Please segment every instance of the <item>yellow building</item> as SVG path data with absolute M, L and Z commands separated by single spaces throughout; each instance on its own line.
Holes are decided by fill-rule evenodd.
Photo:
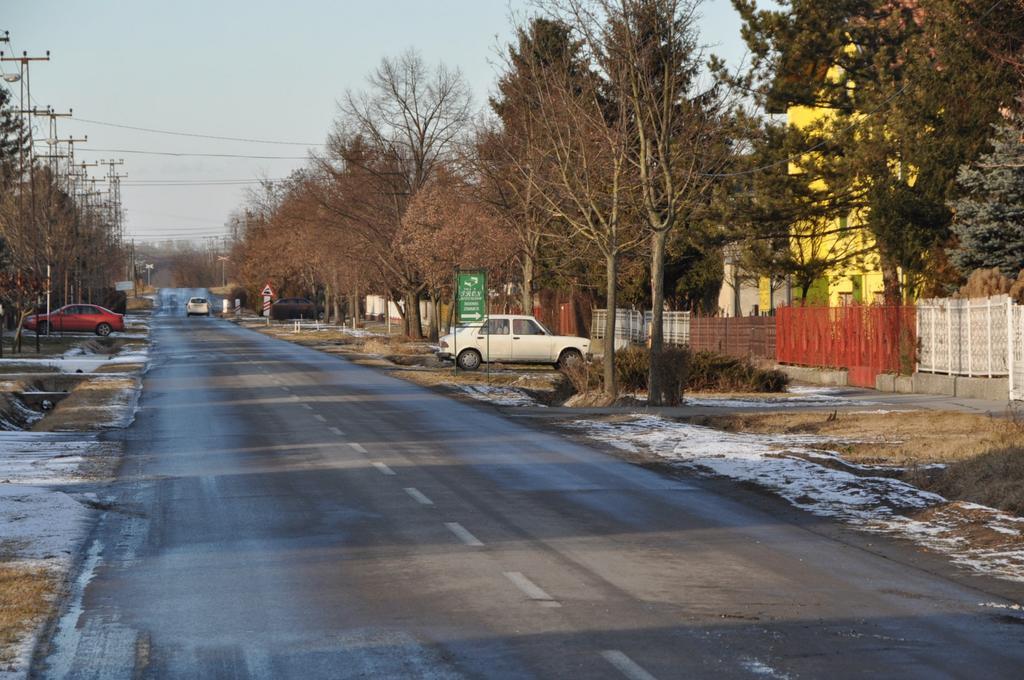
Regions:
M 855 211 L 845 217 L 838 219 L 818 230 L 821 236 L 802 236 L 794 234 L 791 240 L 791 247 L 798 259 L 815 257 L 835 260 L 839 263 L 811 286 L 807 298 L 809 303 L 835 306 L 859 302 L 871 303 L 882 300 L 884 288 L 879 256 L 875 247 L 873 235 L 865 228 L 858 228 L 858 224 L 864 224 L 863 215 Z M 831 109 L 803 106 L 790 106 L 787 110 L 787 123 L 800 129 L 805 129 L 835 114 Z M 768 301 L 767 282 L 762 284 L 761 299 Z M 789 172 L 795 174 L 802 172 L 797 164 L 790 163 Z M 830 72 L 829 78 L 838 78 L 838 74 Z M 798 232 L 799 226 L 795 225 L 793 231 Z M 803 230 L 813 235 L 814 230 Z M 794 290 L 794 298 L 800 294 Z
M 839 262 L 810 287 L 807 299 L 809 303 L 835 306 L 858 302 L 869 303 L 880 302 L 884 296 L 884 286 L 880 260 L 873 236 L 866 227 L 857 227 L 865 222 L 863 212 L 853 211 L 848 215 L 816 229 L 800 229 L 798 224 L 793 226 L 790 246 L 797 258 L 818 258 Z M 806 129 L 837 114 L 833 109 L 801 106 L 787 107 L 787 123 L 799 129 Z M 759 297 L 762 309 L 769 309 L 772 298 L 767 279 L 760 281 Z M 825 77 L 835 83 L 845 76 L 838 67 L 832 66 Z M 789 169 L 790 174 L 799 174 L 801 170 L 798 163 L 790 162 Z M 793 290 L 792 297 L 798 300 L 801 291 Z M 823 190 L 828 188 L 819 180 L 820 185 L 811 187 Z M 852 89 L 855 84 L 849 80 L 847 86 Z M 894 172 L 903 172 L 899 167 L 893 167 Z M 914 179 L 911 175 L 907 180 L 912 184 Z

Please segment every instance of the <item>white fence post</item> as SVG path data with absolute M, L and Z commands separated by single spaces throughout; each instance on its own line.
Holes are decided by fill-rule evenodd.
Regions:
M 1013 302 L 1012 298 L 1008 298 L 1006 302 L 1007 334 L 1007 356 L 1008 378 L 1009 398 L 1014 400 L 1016 393 L 1016 387 L 1014 357 L 1015 346 L 1014 315 Z
M 1008 376 L 1012 371 L 1011 364 L 1024 369 L 1020 355 L 1010 355 L 1018 350 L 1014 345 L 1020 341 L 1013 326 L 1017 323 L 1024 323 L 1024 315 L 1018 320 L 1019 308 L 1003 295 L 979 300 L 943 299 L 921 300 L 918 304 L 918 337 L 921 353 L 917 370 L 954 375 L 994 377 Z M 1024 382 L 1019 378 L 1014 381 L 1024 389 Z M 1004 303 L 1011 311 L 999 312 Z

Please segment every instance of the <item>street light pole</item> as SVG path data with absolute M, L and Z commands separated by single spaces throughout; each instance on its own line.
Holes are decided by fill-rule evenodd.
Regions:
M 222 262 L 222 288 L 226 286 L 226 262 L 230 260 L 230 258 L 226 256 L 218 256 L 218 260 Z

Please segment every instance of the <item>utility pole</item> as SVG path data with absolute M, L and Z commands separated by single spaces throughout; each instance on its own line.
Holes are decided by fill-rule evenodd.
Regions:
M 18 195 L 18 209 L 20 220 L 24 226 L 25 221 L 24 198 L 23 184 L 25 175 L 26 147 L 28 152 L 30 201 L 31 228 L 35 230 L 37 225 L 36 214 L 34 171 L 34 161 L 31 157 L 33 149 L 30 77 L 30 63 L 36 61 L 50 61 L 50 53 L 47 49 L 45 56 L 29 56 L 27 52 L 23 52 L 21 56 L 9 55 L 4 51 L 0 51 L 0 63 L 9 62 L 19 62 L 19 72 L 17 80 L 19 84 L 19 114 L 22 124 L 21 135 L 27 136 L 27 140 L 23 137 L 19 140 L 19 183 L 23 183 Z M 4 32 L 4 42 L 9 43 L 9 32 Z M 37 335 L 37 352 L 38 350 L 38 333 Z M 19 314 L 24 310 L 19 309 Z
M 127 177 L 127 174 L 119 174 L 116 170 L 117 166 L 124 165 L 124 159 L 112 159 L 106 160 L 100 159 L 99 164 L 109 166 L 107 177 L 108 185 L 110 216 L 111 223 L 116 240 L 116 244 L 119 248 L 123 240 L 123 228 L 121 210 L 120 179 Z
M 53 175 L 53 180 L 55 184 L 59 184 L 59 166 L 58 159 L 66 156 L 60 156 L 56 147 L 60 142 L 58 135 L 57 122 L 59 118 L 70 118 L 73 114 L 73 110 L 69 109 L 67 113 L 58 113 L 51 107 L 47 107 L 44 111 L 33 110 L 34 115 L 46 116 L 49 120 L 48 136 L 46 142 L 49 148 L 50 152 L 48 156 L 51 160 L 51 171 Z

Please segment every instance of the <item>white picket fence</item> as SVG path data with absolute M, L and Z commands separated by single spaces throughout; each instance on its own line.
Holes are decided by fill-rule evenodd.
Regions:
M 642 344 L 648 340 L 648 330 L 653 318 L 653 312 L 649 310 L 642 313 L 636 310 L 618 309 L 616 313 L 616 347 L 620 348 L 630 344 Z M 690 335 L 690 311 L 665 311 L 663 315 L 663 336 L 666 343 L 680 346 L 688 344 Z M 607 310 L 598 309 L 593 311 L 591 330 L 591 334 L 594 339 L 604 339 Z
M 616 309 L 615 346 L 617 350 L 629 345 L 643 343 L 646 338 L 646 327 L 643 314 L 637 310 L 623 309 Z M 605 339 L 605 326 L 607 318 L 607 310 L 594 310 L 592 318 L 591 334 L 593 339 Z
M 920 348 L 918 363 L 918 371 L 975 377 L 998 377 L 1010 375 L 1010 330 L 1014 307 L 1008 296 L 1001 295 L 982 299 L 928 299 L 917 302 L 917 333 Z
M 689 344 L 690 332 L 690 311 L 664 311 L 662 325 L 664 343 L 681 346 Z M 644 316 L 645 335 L 653 320 L 653 311 L 645 311 Z
M 1008 354 L 1009 396 L 1011 400 L 1024 400 L 1024 306 L 1009 303 L 1009 313 L 1008 320 L 1009 326 L 1007 335 L 1009 346 Z

